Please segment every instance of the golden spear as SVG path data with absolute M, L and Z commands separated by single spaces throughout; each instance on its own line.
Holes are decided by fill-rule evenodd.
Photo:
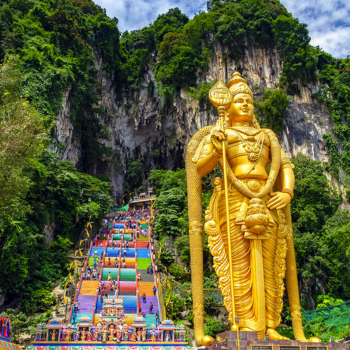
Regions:
M 232 310 L 232 322 L 233 324 L 231 328 L 232 331 L 237 331 L 238 327 L 235 322 L 235 311 L 234 288 L 233 278 L 232 255 L 232 249 L 230 236 L 230 223 L 229 206 L 228 191 L 227 172 L 226 163 L 227 165 L 226 150 L 226 145 L 225 140 L 222 140 L 223 174 L 224 172 L 225 199 L 226 212 L 227 230 L 228 244 L 228 248 L 230 275 L 230 282 Z M 209 98 L 211 103 L 217 108 L 220 119 L 220 125 L 222 130 L 224 130 L 225 112 L 231 104 L 232 100 L 232 96 L 230 92 L 224 82 L 218 81 L 209 92 Z

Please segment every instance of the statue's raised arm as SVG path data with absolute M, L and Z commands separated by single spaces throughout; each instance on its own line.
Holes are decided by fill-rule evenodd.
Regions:
M 256 331 L 259 339 L 264 339 L 267 333 L 270 339 L 286 339 L 277 333 L 275 329 L 280 323 L 283 304 L 284 284 L 283 279 L 286 277 L 294 334 L 297 340 L 306 341 L 302 326 L 290 210 L 289 204 L 294 195 L 294 174 L 291 162 L 281 148 L 277 138 L 272 130 L 262 129 L 254 116 L 253 95 L 246 82 L 238 73 L 234 73 L 227 87 L 221 80 L 212 88 L 209 97 L 214 106 L 218 107 L 219 119 L 215 126 L 205 127 L 195 134 L 188 145 L 186 163 L 188 190 L 190 233 L 192 288 L 195 334 L 197 345 L 209 345 L 213 339 L 204 336 L 202 216 L 202 177 L 210 172 L 219 164 L 224 174 L 223 178 L 216 178 L 214 182 L 215 188 L 206 215 L 205 231 L 209 237 L 209 247 L 214 259 L 214 268 L 219 278 L 219 284 L 233 330 Z M 266 170 L 270 161 L 270 172 Z M 317 337 L 310 340 L 317 341 Z

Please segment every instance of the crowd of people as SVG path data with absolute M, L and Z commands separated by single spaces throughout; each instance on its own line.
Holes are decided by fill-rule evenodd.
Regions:
M 117 256 L 112 264 L 112 258 L 108 256 L 108 252 L 106 252 L 105 256 L 108 266 L 114 266 L 117 268 L 126 268 L 126 260 L 131 243 L 136 244 L 137 238 L 140 236 L 148 236 L 148 230 L 140 228 L 136 222 L 136 220 L 129 220 L 125 225 L 126 229 L 129 230 L 130 238 L 120 243 L 115 240 L 110 240 L 108 245 L 114 248 L 119 248 L 118 258 Z M 111 272 L 108 273 L 107 281 L 102 278 L 99 284 L 99 295 L 103 305 L 104 298 L 107 297 L 108 292 L 114 293 L 119 291 L 118 283 L 112 276 Z M 150 252 L 154 252 L 154 242 L 153 235 L 151 232 L 151 244 L 149 241 L 146 246 L 149 251 L 147 257 L 155 259 L 155 255 Z M 147 274 L 153 274 L 158 272 L 158 266 L 151 263 L 147 268 Z M 103 260 L 103 253 L 102 251 L 100 258 L 94 259 L 94 269 L 98 269 Z M 124 229 L 120 228 L 118 229 L 114 229 L 114 234 L 124 235 Z M 142 214 L 142 210 L 137 211 L 133 211 L 128 213 L 129 216 L 137 216 L 138 214 Z M 139 302 L 138 307 L 139 313 L 145 315 Z M 149 313 L 153 313 L 153 303 L 150 303 L 149 308 Z M 138 281 L 142 281 L 142 275 L 138 271 L 137 276 Z M 155 297 L 158 290 L 154 284 L 153 291 Z M 109 221 L 103 221 L 103 226 L 107 227 Z M 142 219 L 150 219 L 149 213 L 145 218 L 143 215 Z M 96 237 L 92 244 L 96 247 Z M 109 235 L 106 235 L 105 240 L 109 240 Z M 146 297 L 144 293 L 143 299 L 146 303 Z M 112 219 L 116 221 L 120 218 L 115 217 Z M 159 316 L 157 311 L 156 317 L 159 321 Z M 105 282 L 107 282 L 108 290 L 105 287 Z
M 104 300 L 108 294 L 118 294 L 119 290 L 118 281 L 112 275 L 110 271 L 106 280 L 99 275 L 102 273 L 102 267 L 111 266 L 125 268 L 127 267 L 126 260 L 129 249 L 135 249 L 138 236 L 148 236 L 148 230 L 142 228 L 137 222 L 141 217 L 141 220 L 148 220 L 150 215 L 139 217 L 136 216 L 144 213 L 142 210 L 130 212 L 123 216 L 113 218 L 109 220 L 111 222 L 123 219 L 126 215 L 137 217 L 128 221 L 125 226 L 131 236 L 122 242 L 115 240 L 110 237 L 111 229 L 108 228 L 108 220 L 103 218 L 102 224 L 102 228 L 94 238 L 92 242 L 93 247 L 104 247 L 102 243 L 97 243 L 98 239 L 107 241 L 109 246 L 115 249 L 119 249 L 119 253 L 117 257 L 113 258 L 108 256 L 108 252 L 101 251 L 100 253 L 92 248 L 93 254 L 91 255 L 92 259 L 92 267 L 90 262 L 82 274 L 82 280 L 91 281 L 100 281 L 98 287 L 98 294 L 101 300 L 103 306 Z M 154 308 L 152 301 L 144 307 L 140 302 L 136 302 L 139 315 L 145 317 L 147 311 L 152 315 Z M 150 232 L 150 240 L 146 246 L 149 251 L 147 257 L 155 260 L 154 249 L 154 241 L 152 232 Z M 151 263 L 147 268 L 147 274 L 153 274 L 158 272 L 158 266 Z M 78 311 L 79 309 L 79 300 L 78 296 L 71 307 Z M 114 234 L 124 235 L 124 229 L 114 229 Z M 157 326 L 160 324 L 159 312 L 157 310 L 156 317 Z M 140 282 L 142 278 L 141 273 L 138 271 L 136 278 Z M 153 287 L 153 295 L 157 296 L 157 288 L 155 284 Z M 146 303 L 147 297 L 144 292 L 142 296 L 143 303 Z M 73 311 L 72 318 L 75 324 L 76 312 Z M 149 310 L 144 310 L 147 306 Z M 105 258 L 105 264 L 102 263 Z

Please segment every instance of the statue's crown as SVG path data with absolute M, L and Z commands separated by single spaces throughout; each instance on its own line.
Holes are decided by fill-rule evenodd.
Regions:
M 250 88 L 248 87 L 247 82 L 244 78 L 242 78 L 240 72 L 236 72 L 232 74 L 232 77 L 228 84 L 229 91 L 231 92 L 232 96 L 233 97 L 239 93 L 243 93 L 248 94 L 253 98 L 253 94 Z
M 246 80 L 241 77 L 240 73 L 236 72 L 232 74 L 232 78 L 229 82 L 227 87 L 223 81 L 220 80 L 215 84 L 209 92 L 209 100 L 215 107 L 220 108 L 228 108 L 232 102 L 234 96 L 241 93 L 250 95 L 253 100 L 253 94 L 247 84 Z

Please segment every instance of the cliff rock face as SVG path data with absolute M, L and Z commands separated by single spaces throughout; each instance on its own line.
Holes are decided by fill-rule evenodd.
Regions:
M 64 99 L 62 103 L 62 108 L 56 119 L 56 138 L 58 145 L 64 145 L 61 149 L 56 146 L 51 146 L 51 149 L 60 155 L 61 160 L 66 160 L 71 161 L 75 165 L 78 163 L 80 156 L 79 146 L 77 142 L 74 138 L 74 128 L 70 118 L 71 111 L 73 107 L 73 101 L 70 95 L 71 89 L 72 88 L 68 87 Z
M 119 103 L 115 101 L 113 84 L 102 68 L 102 60 L 95 54 L 95 66 L 98 71 L 97 78 L 103 88 L 101 104 L 111 117 L 105 120 L 111 135 L 111 141 L 105 141 L 106 146 L 110 146 L 120 154 L 121 163 L 118 167 L 110 165 L 107 172 L 112 181 L 112 185 L 116 191 L 122 191 L 122 187 L 125 169 L 125 157 L 133 155 L 136 148 L 140 150 L 141 159 L 144 163 L 145 169 L 149 169 L 158 162 L 165 168 L 172 169 L 184 166 L 185 150 L 190 138 L 202 127 L 214 124 L 217 118 L 210 111 L 202 110 L 198 101 L 190 99 L 187 95 L 188 91 L 182 90 L 173 103 L 175 111 L 173 117 L 163 118 L 159 117 L 162 101 L 157 95 L 157 88 L 153 96 L 148 96 L 146 88 L 139 88 L 138 103 L 127 110 Z M 311 98 L 311 91 L 315 92 L 318 88 L 314 86 L 307 87 L 299 86 L 302 92 L 301 96 L 294 96 L 286 111 L 281 133 L 279 137 L 281 144 L 288 156 L 293 157 L 299 152 L 309 155 L 313 159 L 324 161 L 330 160 L 321 135 L 332 130 L 332 122 L 326 109 Z M 225 49 L 217 42 L 215 48 L 216 56 L 210 60 L 208 73 L 198 73 L 198 82 L 211 82 L 215 79 L 229 80 L 232 72 L 239 71 L 248 82 L 256 98 L 260 97 L 265 89 L 277 87 L 282 67 L 282 62 L 276 49 L 264 49 L 256 48 L 248 43 L 246 53 L 239 62 L 229 61 L 224 62 Z M 79 146 L 74 139 L 74 128 L 69 118 L 73 102 L 70 97 L 68 88 L 61 110 L 56 122 L 57 138 L 58 143 L 64 143 L 67 147 L 60 154 L 62 159 L 71 161 L 77 165 L 80 155 Z M 144 86 L 152 80 L 156 84 L 152 69 L 154 61 L 150 61 L 144 76 Z M 159 156 L 155 158 L 150 155 L 151 150 L 159 150 Z
M 205 126 L 214 124 L 217 118 L 209 111 L 203 111 L 197 101 L 191 101 L 184 90 L 176 98 L 174 104 L 176 112 L 172 118 L 158 118 L 162 103 L 155 91 L 155 97 L 148 97 L 146 89 L 140 89 L 138 98 L 139 102 L 137 106 L 133 106 L 131 112 L 126 112 L 104 96 L 102 103 L 108 108 L 114 111 L 115 119 L 109 121 L 108 126 L 113 136 L 109 146 L 116 147 L 113 143 L 117 139 L 122 153 L 127 149 L 132 153 L 136 146 L 141 146 L 141 152 L 144 162 L 148 164 L 152 163 L 149 153 L 151 149 L 159 149 L 163 155 L 162 164 L 169 169 L 183 166 L 186 146 L 192 136 L 200 129 Z M 294 96 L 286 111 L 281 133 L 279 137 L 282 146 L 289 156 L 293 157 L 299 152 L 309 155 L 313 160 L 328 161 L 329 159 L 322 136 L 333 129 L 332 122 L 326 109 L 311 99 L 311 91 L 315 92 L 316 87 L 306 87 L 300 86 L 301 96 Z M 232 73 L 238 71 L 246 78 L 256 98 L 260 97 L 265 89 L 277 87 L 282 67 L 282 62 L 276 49 L 258 49 L 248 43 L 245 56 L 238 62 L 230 61 L 224 62 L 224 50 L 218 42 L 215 46 L 216 56 L 209 62 L 209 70 L 204 74 L 198 73 L 198 82 L 211 82 L 215 79 L 229 80 Z M 110 96 L 113 90 L 108 79 L 101 73 L 101 83 L 105 89 L 105 96 Z M 150 62 L 145 78 L 144 85 L 154 78 L 151 67 L 153 62 Z M 115 178 L 116 174 L 110 169 L 110 178 Z

